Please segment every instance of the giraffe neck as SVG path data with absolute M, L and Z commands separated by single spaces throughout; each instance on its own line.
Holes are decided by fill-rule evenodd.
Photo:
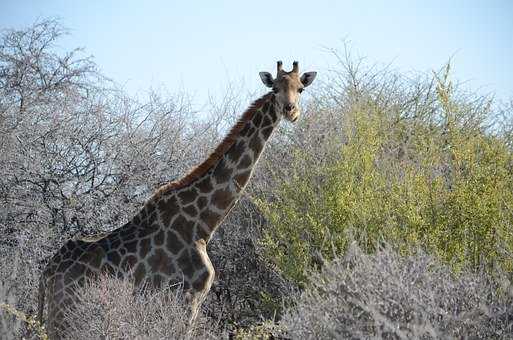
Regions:
M 247 184 L 264 149 L 267 142 L 281 119 L 281 115 L 276 111 L 274 94 L 268 100 L 261 105 L 247 121 L 236 137 L 234 142 L 215 166 L 197 181 L 197 186 L 200 192 L 204 191 L 209 199 L 207 206 L 200 214 L 200 224 L 204 228 L 204 233 L 199 230 L 199 237 L 208 241 L 217 228 L 236 203 Z
M 281 119 L 281 115 L 276 108 L 275 95 L 269 94 L 257 101 L 258 105 L 252 108 L 251 114 L 247 114 L 237 123 L 239 127 L 222 154 L 218 155 L 218 159 L 202 174 L 193 178 L 190 182 L 170 192 L 164 193 L 157 205 L 163 225 L 175 230 L 179 233 L 188 235 L 182 238 L 192 241 L 202 239 L 208 242 L 217 228 L 238 200 L 242 191 L 246 186 L 268 140 Z

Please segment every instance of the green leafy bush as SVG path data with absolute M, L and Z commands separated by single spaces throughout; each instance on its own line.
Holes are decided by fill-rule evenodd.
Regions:
M 400 98 L 388 95 L 398 103 L 394 106 L 387 106 L 370 94 L 358 94 L 342 109 L 344 143 L 329 151 L 336 154 L 335 161 L 318 168 L 312 163 L 305 172 L 304 166 L 310 156 L 297 149 L 293 158 L 303 166 L 292 166 L 288 178 L 275 190 L 273 199 L 260 200 L 260 205 L 271 224 L 263 241 L 267 253 L 285 275 L 301 284 L 306 282 L 305 272 L 323 258 L 331 258 L 345 251 L 349 237 L 356 239 L 365 251 L 372 252 L 381 241 L 386 241 L 405 253 L 413 246 L 420 246 L 451 264 L 458 270 L 465 266 L 498 265 L 509 271 L 513 270 L 513 261 L 510 255 L 513 251 L 513 156 L 505 140 L 484 124 L 490 124 L 490 107 L 486 102 L 460 98 L 447 78 L 448 68 L 442 79 L 435 77 L 436 88 L 432 92 L 432 100 L 417 105 L 405 113 L 404 106 L 420 96 Z M 429 95 L 432 88 L 428 86 L 425 92 Z

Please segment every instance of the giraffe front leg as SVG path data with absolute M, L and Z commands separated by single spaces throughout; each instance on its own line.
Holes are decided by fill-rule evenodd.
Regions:
M 204 299 L 203 294 L 196 292 L 188 291 L 185 296 L 188 307 L 188 320 L 189 326 L 192 326 L 197 318 L 198 314 L 199 314 L 199 310 Z
M 185 300 L 187 304 L 188 308 L 189 318 L 189 325 L 193 325 L 197 317 L 202 304 L 206 298 L 211 286 L 213 281 L 214 275 L 209 273 L 205 267 L 205 271 L 192 283 L 192 287 L 188 289 L 185 293 Z
M 215 271 L 206 251 L 206 244 L 204 240 L 198 240 L 196 243 L 192 256 L 193 262 L 196 269 L 193 277 L 190 283 L 190 287 L 185 296 L 190 309 L 190 314 L 189 321 L 191 325 L 194 322 L 197 317 L 199 310 L 211 287 L 215 276 Z

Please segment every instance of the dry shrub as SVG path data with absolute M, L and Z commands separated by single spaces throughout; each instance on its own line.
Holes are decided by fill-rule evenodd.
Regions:
M 228 328 L 233 329 L 257 324 L 264 320 L 271 320 L 281 317 L 283 302 L 294 290 L 293 284 L 282 276 L 273 265 L 262 256 L 258 241 L 263 229 L 267 227 L 254 204 L 247 198 L 243 198 L 237 205 L 217 232 L 209 245 L 208 251 L 213 263 L 216 273 L 216 278 L 203 306 L 205 314 L 216 319 L 220 319 Z
M 432 257 L 420 252 L 407 257 L 401 257 L 389 247 L 382 248 L 372 255 L 365 254 L 353 244 L 344 258 L 340 258 L 327 265 L 321 272 L 312 274 L 309 286 L 298 299 L 297 307 L 288 311 L 282 321 L 292 339 L 366 339 L 370 338 L 389 339 L 504 339 L 513 337 L 513 289 L 500 274 L 495 279 L 483 272 L 453 274 L 450 269 Z
M 109 277 L 101 277 L 98 281 L 91 282 L 77 291 L 77 304 L 68 310 L 65 316 L 68 325 L 67 338 L 77 340 L 84 339 L 217 339 L 222 336 L 216 328 L 216 324 L 212 320 L 208 321 L 200 315 L 193 325 L 189 325 L 189 314 L 185 303 L 179 290 L 148 290 L 136 291 L 132 283 L 126 280 L 119 280 Z

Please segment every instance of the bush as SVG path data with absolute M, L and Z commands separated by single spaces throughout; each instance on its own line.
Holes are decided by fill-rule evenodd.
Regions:
M 175 291 L 166 290 L 152 291 L 144 291 L 134 295 L 134 285 L 127 281 L 122 281 L 108 277 L 104 277 L 79 289 L 77 296 L 77 305 L 65 314 L 65 318 L 70 327 L 67 334 L 67 338 L 72 339 L 176 339 L 217 339 L 221 336 L 212 321 L 207 322 L 200 314 L 193 326 L 189 326 L 188 313 L 180 295 Z
M 258 240 L 262 234 L 263 222 L 257 208 L 247 198 L 242 198 L 223 223 L 209 244 L 208 251 L 216 272 L 216 278 L 210 291 L 202 307 L 204 314 L 215 319 L 220 319 L 224 327 L 232 331 L 259 323 L 263 320 L 273 319 L 281 315 L 284 300 L 294 291 L 293 285 L 279 274 L 275 267 L 265 259 L 258 244 Z
M 460 98 L 445 75 L 442 80 L 435 76 L 436 90 L 423 83 L 410 86 L 410 95 L 397 96 L 394 91 L 380 91 L 380 96 L 376 98 L 370 90 L 361 94 L 350 94 L 337 119 L 344 119 L 344 124 L 339 132 L 343 137 L 343 143 L 334 146 L 329 152 L 333 161 L 316 167 L 311 155 L 297 148 L 293 153 L 292 168 L 275 190 L 273 198 L 260 200 L 260 205 L 272 225 L 268 230 L 263 242 L 269 256 L 286 276 L 301 284 L 306 282 L 305 271 L 314 266 L 319 255 L 330 258 L 345 251 L 349 234 L 355 238 L 365 251 L 373 251 L 382 240 L 386 240 L 405 253 L 412 247 L 420 246 L 450 263 L 458 270 L 464 267 L 500 266 L 509 271 L 513 271 L 513 260 L 508 254 L 513 253 L 513 155 L 505 139 L 486 127 L 492 117 L 490 106 L 483 101 Z M 335 104 L 328 101 L 325 105 L 333 108 Z M 423 88 L 420 94 L 411 88 Z M 420 102 L 423 96 L 433 99 Z
M 285 314 L 281 323 L 292 339 L 373 339 L 504 339 L 513 337 L 513 290 L 506 279 L 495 281 L 485 273 L 465 273 L 455 276 L 448 267 L 422 252 L 406 257 L 400 256 L 389 247 L 380 248 L 374 255 L 367 255 L 359 248 L 353 245 L 345 258 L 337 259 L 325 267 L 321 273 L 313 273 L 308 287 L 299 298 L 296 307 Z M 503 286 L 493 282 L 504 282 Z

